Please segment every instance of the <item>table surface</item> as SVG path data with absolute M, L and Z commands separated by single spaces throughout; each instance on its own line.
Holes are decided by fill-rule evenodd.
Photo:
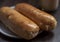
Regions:
M 23 39 L 15 39 L 15 38 L 12 38 L 5 36 L 0 33 L 0 42 L 18 42 L 19 41 L 19 42 L 23 42 L 26 41 L 26 42 L 60 42 L 60 6 L 59 6 L 58 10 L 52 13 L 52 15 L 55 16 L 58 22 L 58 24 L 57 26 L 56 29 L 54 29 L 53 31 L 48 32 L 44 31 L 35 38 L 31 40 L 28 41 Z M 5 5 L 5 4 L 2 4 L 2 5 Z M 1 3 L 1 2 L 0 2 Z M 6 4 L 7 4 L 7 3 Z

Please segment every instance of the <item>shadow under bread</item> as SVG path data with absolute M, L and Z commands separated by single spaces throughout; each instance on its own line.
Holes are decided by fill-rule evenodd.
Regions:
M 0 38 L 6 40 L 6 41 L 17 42 L 17 41 L 24 42 L 24 41 L 27 42 L 32 42 L 43 41 L 43 42 L 48 41 L 52 39 L 53 39 L 54 35 L 53 32 L 48 31 L 50 32 L 44 31 L 43 32 L 38 35 L 38 36 L 31 40 L 20 39 L 18 38 L 19 39 L 8 37 L 0 33 Z

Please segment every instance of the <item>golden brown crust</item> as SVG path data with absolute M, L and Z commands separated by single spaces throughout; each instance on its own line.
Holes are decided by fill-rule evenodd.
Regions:
M 39 26 L 37 26 L 34 22 L 23 15 L 15 10 L 12 9 L 8 7 L 2 7 L 0 10 L 0 19 L 8 28 L 19 36 L 25 39 L 31 39 L 35 37 L 35 35 L 36 37 L 39 31 Z
M 15 8 L 18 12 L 20 12 L 24 15 L 28 17 L 34 21 L 39 25 L 42 30 L 51 30 L 56 27 L 57 23 L 56 19 L 51 15 L 38 9 L 34 7 L 33 6 L 26 3 L 19 3 L 21 4 L 17 4 Z

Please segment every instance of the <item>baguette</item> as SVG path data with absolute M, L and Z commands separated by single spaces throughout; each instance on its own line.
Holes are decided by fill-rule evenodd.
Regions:
M 36 37 L 39 32 L 39 30 L 40 30 L 38 25 L 34 22 L 20 13 L 15 10 L 10 8 L 11 7 L 4 7 L 0 8 L 0 19 L 10 30 L 18 36 L 23 38 L 29 40 L 35 37 Z
M 51 15 L 45 12 L 40 10 L 29 4 L 25 3 L 20 3 L 16 5 L 15 9 L 19 12 L 26 16 L 35 22 L 37 23 L 35 24 L 38 24 L 41 30 L 45 30 L 48 31 L 52 30 L 56 27 L 57 23 L 56 19 L 54 19 L 56 18 Z

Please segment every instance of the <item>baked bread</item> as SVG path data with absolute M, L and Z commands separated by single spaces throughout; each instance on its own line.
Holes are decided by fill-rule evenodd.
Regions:
M 56 19 L 54 19 L 56 18 L 51 15 L 43 11 L 38 9 L 31 5 L 26 3 L 20 3 L 16 5 L 15 9 L 19 12 L 21 13 L 35 22 L 37 23 L 35 24 L 38 24 L 41 30 L 46 30 L 47 31 L 52 30 L 56 27 L 57 23 Z
M 40 30 L 38 25 L 34 22 L 20 13 L 15 10 L 10 8 L 11 7 L 1 7 L 0 10 L 0 19 L 10 30 L 18 36 L 25 39 L 29 40 L 35 37 L 36 37 L 39 32 L 39 30 Z

